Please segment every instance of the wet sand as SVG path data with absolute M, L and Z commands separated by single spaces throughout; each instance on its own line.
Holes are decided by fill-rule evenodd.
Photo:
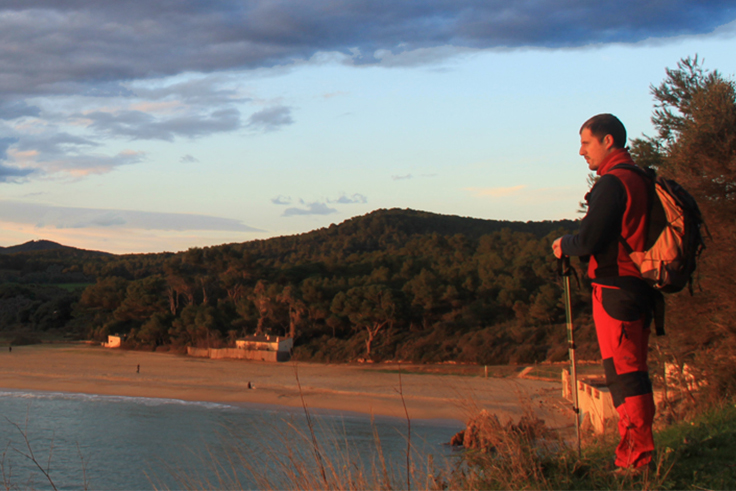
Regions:
M 531 408 L 552 427 L 564 427 L 570 423 L 569 404 L 560 397 L 560 383 L 514 378 L 490 378 L 450 375 L 396 373 L 397 364 L 358 365 L 331 365 L 295 362 L 274 363 L 234 360 L 210 360 L 166 353 L 127 351 L 82 344 L 15 346 L 12 351 L 0 351 L 0 388 L 7 389 L 161 398 L 236 404 L 269 404 L 341 411 L 347 411 L 404 418 L 407 411 L 411 419 L 451 419 L 463 422 L 482 408 L 496 414 L 503 420 L 519 417 L 526 408 Z

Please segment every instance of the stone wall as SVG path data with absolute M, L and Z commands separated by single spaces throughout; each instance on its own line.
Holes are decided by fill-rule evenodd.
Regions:
M 210 349 L 187 347 L 187 353 L 189 356 L 214 359 L 237 359 L 261 361 L 280 362 L 289 360 L 290 356 L 288 352 L 265 351 L 257 350 L 248 350 L 235 348 Z
M 591 426 L 596 433 L 603 433 L 606 420 L 618 420 L 618 414 L 613 405 L 612 399 L 608 388 L 592 384 L 578 378 L 578 404 L 582 418 L 582 424 Z M 572 386 L 569 371 L 564 369 L 562 371 L 562 394 L 564 398 L 572 402 Z

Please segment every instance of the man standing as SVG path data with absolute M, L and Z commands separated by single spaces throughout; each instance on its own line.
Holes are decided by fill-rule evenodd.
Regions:
M 630 258 L 623 241 L 634 251 L 643 251 L 646 239 L 651 182 L 631 167 L 635 165 L 626 148 L 626 131 L 619 119 L 610 114 L 599 114 L 585 122 L 580 131 L 581 146 L 579 152 L 600 178 L 586 197 L 588 212 L 581 222 L 579 233 L 558 238 L 553 243 L 553 253 L 560 259 L 563 255 L 589 257 L 588 274 L 592 281 L 593 316 L 607 382 L 615 406 L 619 414 L 619 429 L 621 440 L 616 450 L 616 466 L 625 469 L 644 469 L 651 461 L 654 448 L 652 426 L 655 408 L 647 364 L 648 343 L 655 291 L 642 280 L 640 272 Z

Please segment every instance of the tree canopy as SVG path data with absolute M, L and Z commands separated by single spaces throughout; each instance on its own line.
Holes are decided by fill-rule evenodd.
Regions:
M 651 119 L 658 133 L 653 137 L 646 136 L 632 141 L 632 150 L 638 162 L 655 166 L 659 173 L 678 182 L 696 198 L 712 238 L 701 258 L 696 276 L 695 296 L 681 294 L 668 300 L 668 335 L 662 343 L 669 361 L 686 362 L 699 369 L 699 376 L 709 379 L 713 387 L 720 387 L 732 394 L 736 392 L 736 379 L 733 365 L 736 358 L 736 305 L 736 272 L 733 259 L 736 252 L 736 83 L 717 72 L 705 69 L 701 60 L 696 56 L 682 59 L 675 68 L 666 70 L 666 77 L 659 85 L 650 87 L 656 105 Z

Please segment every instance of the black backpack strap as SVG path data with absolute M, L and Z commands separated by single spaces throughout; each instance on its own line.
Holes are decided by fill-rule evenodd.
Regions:
M 623 236 L 619 234 L 619 243 L 622 245 L 629 256 L 634 252 L 633 249 L 623 237 Z
M 664 336 L 665 334 L 664 323 L 665 325 L 665 300 L 663 295 L 661 291 L 653 289 L 653 318 L 655 327 L 656 335 L 659 336 Z

